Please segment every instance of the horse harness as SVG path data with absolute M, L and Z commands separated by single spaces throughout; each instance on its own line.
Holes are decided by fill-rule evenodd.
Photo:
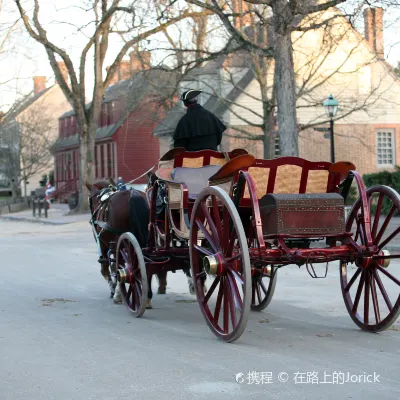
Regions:
M 104 208 L 104 220 L 107 221 L 108 217 L 110 198 L 118 191 L 111 187 L 101 189 L 100 193 L 89 196 L 89 203 L 90 209 L 92 213 L 92 217 L 89 222 L 94 228 L 95 225 L 99 226 L 102 230 L 97 234 L 100 239 L 100 235 L 105 231 L 108 231 L 114 234 L 119 235 L 125 232 L 121 230 L 117 230 L 109 226 L 106 222 L 95 219 L 100 213 Z M 99 200 L 99 204 L 95 211 L 93 211 L 93 199 L 96 195 Z

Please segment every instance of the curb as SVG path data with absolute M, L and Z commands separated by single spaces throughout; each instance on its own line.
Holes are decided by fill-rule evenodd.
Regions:
M 49 221 L 44 219 L 39 219 L 35 220 L 30 218 L 22 217 L 2 216 L 0 216 L 0 219 L 12 221 L 16 221 L 27 222 L 43 224 L 54 225 L 64 225 L 79 222 L 81 221 L 60 222 Z

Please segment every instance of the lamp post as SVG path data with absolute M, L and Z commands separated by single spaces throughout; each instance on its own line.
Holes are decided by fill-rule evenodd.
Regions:
M 338 101 L 334 99 L 333 95 L 331 94 L 330 94 L 327 100 L 326 99 L 323 103 L 327 115 L 330 120 L 330 130 L 331 152 L 331 162 L 334 163 L 335 161 L 334 138 L 334 128 L 333 130 L 334 124 L 333 119 L 336 115 L 338 107 Z

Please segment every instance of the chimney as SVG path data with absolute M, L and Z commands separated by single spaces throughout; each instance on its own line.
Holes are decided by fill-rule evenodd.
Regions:
M 383 16 L 384 12 L 383 8 L 369 8 L 364 10 L 364 18 L 365 34 L 365 38 L 369 44 L 372 50 L 376 52 L 379 58 L 384 58 L 384 50 L 383 27 Z
M 131 51 L 129 55 L 130 59 L 130 62 L 131 70 L 133 74 L 139 71 L 149 69 L 150 67 L 151 53 L 147 51 L 141 51 L 137 50 L 135 51 Z
M 128 61 L 123 60 L 120 62 L 119 69 L 118 80 L 125 80 L 129 79 L 131 75 L 130 66 L 130 62 Z
M 61 61 L 57 62 L 59 68 L 64 79 L 67 84 L 69 83 L 69 73 L 68 73 L 66 65 L 64 61 Z
M 110 82 L 109 86 L 111 86 L 118 82 L 118 72 L 115 72 Z M 108 74 L 110 67 L 106 67 L 106 70 L 107 74 Z
M 34 85 L 34 93 L 35 95 L 42 91 L 46 89 L 46 82 L 47 80 L 45 76 L 35 76 L 33 77 Z

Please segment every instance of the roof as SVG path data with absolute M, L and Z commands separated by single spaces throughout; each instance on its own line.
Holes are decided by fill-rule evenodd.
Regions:
M 65 138 L 59 139 L 54 143 L 51 149 L 52 152 L 58 151 L 64 148 L 75 147 L 79 146 L 79 138 L 78 134 Z M 96 129 L 96 141 L 106 139 L 113 136 L 113 135 L 120 126 L 122 122 L 118 121 L 117 123 Z
M 111 101 L 123 99 L 126 101 L 127 105 L 126 111 L 120 119 L 111 125 L 100 127 L 96 130 L 96 140 L 103 140 L 112 137 L 114 134 L 123 123 L 131 112 L 134 111 L 138 104 L 140 102 L 153 93 L 163 95 L 167 98 L 171 97 L 168 92 L 176 89 L 176 74 L 168 71 L 158 70 L 148 70 L 146 71 L 141 71 L 133 76 L 130 80 L 119 81 L 115 85 L 109 86 L 103 98 L 102 103 L 106 103 Z M 52 147 L 52 151 L 58 151 L 64 148 L 75 147 L 79 145 L 79 139 L 78 134 L 65 138 L 58 138 Z M 59 118 L 75 115 L 75 112 L 72 110 L 64 114 Z M 160 91 L 160 88 L 164 88 L 165 92 Z M 90 104 L 85 105 L 88 108 Z
M 56 85 L 53 85 L 41 91 L 36 94 L 31 93 L 26 96 L 18 103 L 7 113 L 6 113 L 3 121 L 6 122 L 16 118 L 16 117 L 29 107 L 45 94 L 52 89 Z
M 254 73 L 252 69 L 249 69 L 240 81 L 233 87 L 224 100 L 222 100 L 217 96 L 211 94 L 207 101 L 202 106 L 206 109 L 214 114 L 219 118 L 222 119 L 224 114 L 229 108 L 229 104 L 236 101 L 239 96 L 243 93 L 242 91 L 251 83 L 254 78 Z M 153 132 L 154 135 L 160 137 L 170 135 L 173 133 L 180 119 L 186 112 L 180 101 L 166 116 L 160 123 Z

